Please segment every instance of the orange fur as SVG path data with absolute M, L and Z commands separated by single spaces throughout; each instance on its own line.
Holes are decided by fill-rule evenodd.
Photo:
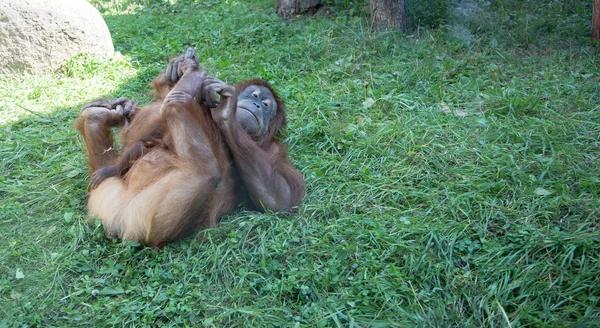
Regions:
M 256 205 L 266 203 L 271 210 L 291 210 L 300 203 L 305 188 L 302 176 L 290 163 L 285 148 L 274 139 L 279 136 L 278 129 L 286 123 L 283 103 L 275 96 L 281 110 L 269 128 L 268 136 L 262 136 L 260 140 L 251 141 L 223 132 L 232 130 L 223 127 L 213 120 L 210 109 L 201 105 L 202 88 L 206 73 L 196 69 L 184 61 L 189 67 L 177 83 L 170 82 L 163 71 L 152 83 L 156 93 L 156 101 L 137 112 L 129 125 L 122 130 L 120 139 L 123 146 L 121 158 L 115 155 L 110 127 L 124 124 L 123 114 L 115 110 L 102 107 L 85 107 L 74 125 L 84 138 L 88 150 L 90 173 L 101 177 L 96 188 L 91 190 L 88 205 L 89 213 L 101 219 L 108 236 L 137 241 L 149 246 L 160 246 L 184 236 L 200 227 L 215 227 L 218 218 L 244 199 L 249 199 Z M 260 175 L 253 177 L 240 176 L 240 172 L 246 172 L 248 168 Z M 266 172 L 276 179 L 265 182 L 261 178 Z M 234 159 L 240 154 L 250 154 L 239 160 Z M 268 86 L 265 81 L 255 80 L 253 82 Z M 97 171 L 108 167 L 112 170 Z

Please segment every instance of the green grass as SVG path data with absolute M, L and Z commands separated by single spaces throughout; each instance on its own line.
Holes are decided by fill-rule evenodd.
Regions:
M 581 327 L 600 325 L 600 91 L 598 50 L 589 44 L 591 1 L 465 1 L 451 4 L 447 24 L 435 29 L 416 29 L 409 37 L 390 31 L 370 31 L 367 8 L 361 2 L 331 1 L 339 7 L 336 16 L 281 21 L 275 14 L 272 1 L 194 1 L 94 0 L 110 28 L 118 56 L 107 61 L 79 55 L 54 72 L 41 76 L 0 76 L 0 310 L 0 327 L 87 326 L 328 326 Z M 105 238 L 99 222 L 88 224 L 85 206 L 88 175 L 82 142 L 71 125 L 82 104 L 101 96 L 126 96 L 144 103 L 150 101 L 149 81 L 165 67 L 168 58 L 184 51 L 189 44 L 197 48 L 203 65 L 211 73 L 232 83 L 258 75 L 272 82 L 289 108 L 287 143 L 294 162 L 306 177 L 308 192 L 298 215 L 289 216 L 237 210 L 222 219 L 217 228 L 157 250 Z

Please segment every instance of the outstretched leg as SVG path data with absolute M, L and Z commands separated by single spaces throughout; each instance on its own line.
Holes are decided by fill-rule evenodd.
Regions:
M 231 166 L 226 165 L 226 148 L 220 138 L 215 135 L 219 132 L 210 116 L 209 110 L 200 106 L 200 95 L 206 72 L 200 71 L 192 61 L 184 61 L 182 67 L 184 74 L 167 96 L 159 109 L 165 132 L 163 140 L 166 147 L 154 147 L 145 155 L 135 162 L 124 179 L 113 177 L 107 179 L 91 192 L 88 206 L 91 213 L 102 219 L 105 230 L 108 235 L 138 241 L 150 246 L 159 246 L 191 232 L 198 226 L 214 226 L 216 215 L 224 211 L 225 204 L 212 200 L 224 198 L 220 195 L 225 192 L 231 193 L 230 187 L 224 188 L 221 183 L 224 172 L 231 172 Z M 225 174 L 228 184 L 234 183 L 230 174 Z
M 171 139 L 171 149 L 177 158 L 187 163 L 203 167 L 212 167 L 216 157 L 211 146 L 211 141 L 215 139 L 215 128 L 208 110 L 201 108 L 201 95 L 203 82 L 207 75 L 204 70 L 198 70 L 197 62 L 191 59 L 186 59 L 181 66 L 184 73 L 174 88 L 170 91 L 162 105 L 160 111 Z M 202 163 L 203 159 L 209 159 L 210 163 Z
M 178 56 L 170 60 L 166 70 L 162 72 L 151 82 L 151 86 L 155 89 L 155 97 L 157 101 L 161 101 L 164 99 L 177 83 L 184 73 L 183 64 L 186 60 L 192 60 L 197 67 L 199 67 L 198 59 L 195 50 L 191 47 L 187 49 L 186 53 Z
M 160 108 L 165 99 L 169 93 L 178 83 L 184 73 L 183 68 L 188 69 L 192 66 L 199 69 L 199 62 L 195 50 L 189 47 L 186 53 L 171 59 L 167 67 L 166 71 L 160 73 L 151 83 L 156 92 L 155 95 L 155 102 L 144 107 L 143 110 L 136 114 L 136 118 L 132 121 L 130 125 L 126 126 L 121 133 L 121 143 L 124 145 L 125 149 L 139 141 L 151 139 L 161 139 L 164 135 L 164 123 Z

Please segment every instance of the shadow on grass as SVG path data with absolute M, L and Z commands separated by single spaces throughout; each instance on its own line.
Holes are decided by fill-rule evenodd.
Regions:
M 109 93 L 99 94 L 86 93 L 71 106 L 52 107 L 45 113 L 28 110 L 31 115 L 0 126 L 1 154 L 0 183 L 0 220 L 5 226 L 0 235 L 18 243 L 38 243 L 35 237 L 44 226 L 47 230 L 52 225 L 61 230 L 70 229 L 74 222 L 81 222 L 86 215 L 85 202 L 88 179 L 86 150 L 81 138 L 72 126 L 83 104 L 98 98 L 115 98 L 124 96 L 136 101 L 142 106 L 150 102 L 153 90 L 147 85 L 168 64 L 168 59 L 184 51 L 190 45 L 199 49 L 201 65 L 204 59 L 210 58 L 209 66 L 227 65 L 227 61 L 219 62 L 219 58 L 228 55 L 218 51 L 222 44 L 234 40 L 231 53 L 239 53 L 250 41 L 256 31 L 242 31 L 249 34 L 232 36 L 217 29 L 216 18 L 227 14 L 214 0 L 199 4 L 194 2 L 178 1 L 173 4 L 163 1 L 159 3 L 142 3 L 138 11 L 132 14 L 114 15 L 105 15 L 105 20 L 112 34 L 116 51 L 129 58 L 136 70 L 135 75 L 118 84 Z M 79 67 L 75 61 L 72 68 L 68 64 L 61 68 L 59 74 L 67 76 L 76 75 L 80 80 L 94 74 L 94 65 Z M 257 76 L 246 71 L 240 72 L 240 77 Z M 236 65 L 232 62 L 230 72 L 236 72 Z M 239 24 L 254 18 L 245 16 Z M 219 47 L 214 46 L 213 42 L 220 42 Z M 267 9 L 258 7 L 251 10 Z M 166 9 L 170 15 L 163 14 Z M 185 16 L 191 12 L 193 16 Z
M 594 61 L 587 57 L 513 58 L 494 45 L 488 48 L 457 47 L 444 31 L 431 31 L 432 38 L 402 44 L 402 38 L 357 33 L 359 24 L 341 19 L 335 24 L 325 21 L 280 22 L 275 16 L 255 12 L 273 5 L 264 1 L 251 10 L 235 2 L 198 11 L 207 4 L 177 2 L 175 15 L 142 1 L 140 13 L 106 16 L 116 46 L 140 69 L 105 95 L 88 92 L 68 106 L 52 106 L 49 113 L 0 126 L 0 236 L 5 247 L 0 247 L 0 327 L 25 323 L 31 326 L 118 325 L 133 322 L 148 325 L 266 326 L 307 325 L 336 326 L 348 324 L 394 326 L 495 326 L 588 324 L 598 321 L 598 268 L 595 264 L 600 244 L 597 228 L 597 134 L 596 77 L 588 71 Z M 201 49 L 201 59 L 210 73 L 219 71 L 236 79 L 259 75 L 282 82 L 283 97 L 303 107 L 294 118 L 294 147 L 313 187 L 298 218 L 278 218 L 270 214 L 233 213 L 200 243 L 190 237 L 161 251 L 106 240 L 98 224 L 86 224 L 85 201 L 88 175 L 84 148 L 71 124 L 83 103 L 104 96 L 127 96 L 144 104 L 149 100 L 147 83 L 166 65 L 167 58 L 183 51 L 189 44 Z M 461 118 L 441 113 L 435 105 L 442 101 L 458 109 L 471 108 L 481 96 L 482 116 Z M 525 10 L 497 25 L 491 18 L 487 29 L 502 32 L 514 21 L 529 22 L 530 16 Z M 555 90 L 545 102 L 535 101 L 548 90 Z M 91 72 L 73 70 L 81 81 Z M 531 30 L 522 30 L 522 41 L 531 36 Z M 370 81 L 369 89 L 351 80 Z M 374 106 L 364 106 L 365 97 L 373 98 Z M 543 7 L 561 11 L 554 1 Z M 572 29 L 582 30 L 577 16 Z M 398 105 L 411 99 L 415 105 Z M 506 59 L 494 55 L 499 49 Z

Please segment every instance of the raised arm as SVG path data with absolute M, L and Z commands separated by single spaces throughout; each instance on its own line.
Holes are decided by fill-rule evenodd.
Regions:
M 186 53 L 175 57 L 170 60 L 165 71 L 161 72 L 151 83 L 151 85 L 155 90 L 155 100 L 160 101 L 164 100 L 168 94 L 174 87 L 183 75 L 182 65 L 185 59 L 194 57 L 195 62 L 198 63 L 195 50 L 191 47 L 187 49 Z
M 232 153 L 237 170 L 247 189 L 250 199 L 257 209 L 290 212 L 295 211 L 305 193 L 305 182 L 301 174 L 290 162 L 285 147 L 274 138 L 279 135 L 278 131 L 286 122 L 283 104 L 265 81 L 255 80 L 234 87 L 212 77 L 205 79 L 204 99 L 209 106 L 217 104 L 217 93 L 221 96 L 219 105 L 212 110 L 212 117 L 220 128 Z

